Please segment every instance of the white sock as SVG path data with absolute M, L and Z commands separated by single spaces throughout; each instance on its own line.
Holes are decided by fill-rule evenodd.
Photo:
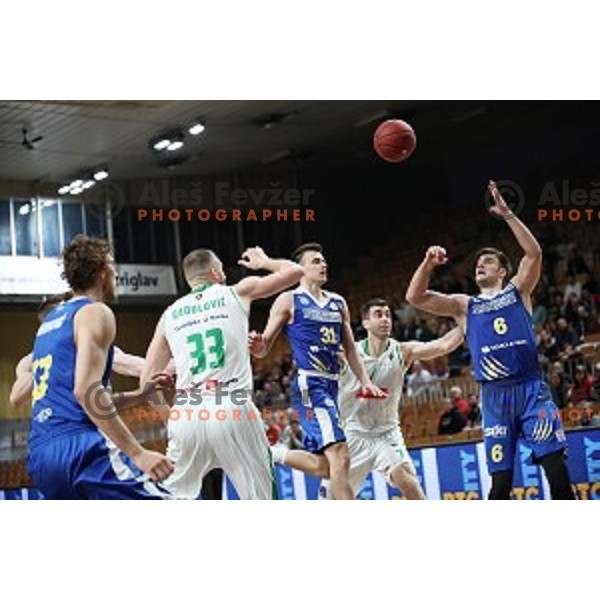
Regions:
M 279 464 L 285 464 L 285 458 L 289 452 L 289 448 L 282 444 L 278 444 L 271 447 L 271 451 L 273 458 L 274 463 Z
M 331 491 L 331 484 L 330 480 L 326 479 L 322 479 L 320 484 L 319 491 L 318 500 L 332 500 Z

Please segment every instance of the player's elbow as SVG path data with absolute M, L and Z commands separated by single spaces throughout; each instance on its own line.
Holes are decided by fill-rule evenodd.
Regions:
M 406 293 L 405 298 L 408 303 L 416 307 L 422 305 L 424 301 L 426 296 L 424 294 L 420 294 L 413 290 L 409 288 Z
M 292 263 L 283 273 L 285 281 L 288 287 L 297 283 L 298 283 L 304 274 L 304 270 L 299 264 Z

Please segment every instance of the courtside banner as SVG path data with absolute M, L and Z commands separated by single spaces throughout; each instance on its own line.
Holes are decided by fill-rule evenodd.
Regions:
M 489 491 L 489 477 L 485 463 L 484 442 L 470 443 L 409 450 L 420 483 L 428 499 L 462 500 L 467 499 L 485 499 Z M 578 498 L 585 500 L 600 500 L 600 428 L 567 432 L 569 446 L 568 461 L 569 473 Z M 513 498 L 517 500 L 550 500 L 550 494 L 547 481 L 540 467 L 533 463 L 531 449 L 519 442 L 515 459 Z M 319 480 L 285 466 L 276 465 L 276 475 L 279 499 L 318 499 Z M 389 486 L 381 473 L 370 473 L 358 495 L 358 499 L 373 500 L 403 499 L 401 492 Z M 237 500 L 237 495 L 231 483 L 225 478 L 225 497 Z
M 177 294 L 174 270 L 172 266 L 156 265 L 119 264 L 117 267 L 117 289 L 118 295 L 127 296 L 169 296 Z
M 40 259 L 33 257 L 0 257 L 0 294 L 9 295 L 30 295 L 45 294 L 50 295 L 59 294 L 67 291 L 68 287 L 66 283 L 60 276 L 62 268 L 57 259 Z
M 485 499 L 489 490 L 489 478 L 485 464 L 485 455 L 483 442 L 409 450 L 420 483 L 428 499 Z M 578 498 L 584 500 L 600 500 L 600 428 L 567 432 L 569 446 L 568 465 L 570 476 Z M 531 450 L 519 442 L 515 461 L 513 498 L 519 500 L 549 500 L 550 496 L 548 484 L 540 467 L 533 462 Z M 282 500 L 314 500 L 318 498 L 320 483 L 318 479 L 282 465 L 276 465 L 275 470 L 278 498 Z M 384 477 L 378 473 L 370 473 L 358 495 L 358 499 L 369 500 L 404 499 L 399 491 L 389 486 Z M 39 495 L 34 489 L 20 489 L 0 490 L 0 499 L 39 499 Z M 223 485 L 223 498 L 231 500 L 238 499 L 237 491 L 226 476 Z
M 66 283 L 61 277 L 62 266 L 57 259 L 41 259 L 33 257 L 0 257 L 0 294 L 9 295 L 50 295 L 59 294 L 67 291 L 68 287 Z M 171 296 L 177 294 L 174 270 L 172 266 L 166 265 L 151 265 L 119 264 L 117 268 L 117 294 L 124 296 Z

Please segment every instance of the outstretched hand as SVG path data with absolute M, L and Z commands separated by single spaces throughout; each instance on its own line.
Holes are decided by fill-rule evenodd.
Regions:
M 238 265 L 243 266 L 252 270 L 258 270 L 263 269 L 268 259 L 268 257 L 262 248 L 258 246 L 246 249 L 242 256 L 238 261 Z
M 489 181 L 488 188 L 495 203 L 489 208 L 490 212 L 499 216 L 505 218 L 511 215 L 512 211 L 498 190 L 496 182 L 492 180 Z
M 445 264 L 448 260 L 445 248 L 438 246 L 430 246 L 426 252 L 425 258 L 425 262 L 430 265 L 435 267 L 436 266 Z

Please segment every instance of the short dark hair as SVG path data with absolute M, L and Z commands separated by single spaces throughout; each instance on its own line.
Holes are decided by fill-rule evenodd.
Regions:
M 322 253 L 323 249 L 319 243 L 313 242 L 302 244 L 302 245 L 295 249 L 292 255 L 292 260 L 298 263 L 302 260 L 303 256 L 306 252 L 311 251 Z
M 486 247 L 479 250 L 476 254 L 475 259 L 475 263 L 477 263 L 480 257 L 485 254 L 488 254 L 496 256 L 499 262 L 501 267 L 505 269 L 507 273 L 506 277 L 509 277 L 513 272 L 512 265 L 507 255 L 502 251 L 496 248 L 492 247 Z
M 39 321 L 43 321 L 48 314 L 59 304 L 66 301 L 71 299 L 73 295 L 71 291 L 67 291 L 67 292 L 60 294 L 45 297 L 40 304 L 37 309 L 37 313 Z
M 381 298 L 373 298 L 363 304 L 360 310 L 361 319 L 367 319 L 370 315 L 370 309 L 376 306 L 379 307 L 385 307 L 383 306 L 389 307 L 389 303 L 385 299 Z
M 107 256 L 113 252 L 108 240 L 78 234 L 65 246 L 62 253 L 63 269 L 62 277 L 66 280 L 72 290 L 81 291 L 87 290 L 95 284 L 99 274 L 107 266 Z

